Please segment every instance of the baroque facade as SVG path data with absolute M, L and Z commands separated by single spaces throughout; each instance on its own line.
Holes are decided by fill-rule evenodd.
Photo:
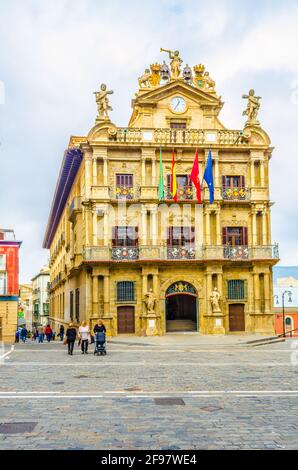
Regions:
M 140 335 L 164 334 L 169 331 L 193 330 L 205 334 L 220 334 L 238 332 L 273 334 L 274 330 L 274 315 L 272 309 L 272 267 L 278 260 L 278 246 L 272 245 L 270 228 L 269 163 L 273 151 L 269 138 L 257 119 L 261 99 L 252 90 L 245 96 L 247 107 L 243 113 L 248 118 L 242 130 L 228 130 L 218 118 L 223 104 L 215 89 L 215 83 L 202 65 L 182 67 L 179 52 L 165 51 L 171 60 L 170 64 L 152 64 L 138 80 L 139 89 L 132 101 L 132 114 L 127 128 L 119 127 L 109 119 L 111 92 L 104 84 L 96 94 L 98 113 L 95 124 L 87 136 L 71 138 L 63 159 L 44 240 L 44 247 L 50 249 L 50 319 L 55 329 L 59 324 L 86 319 L 92 326 L 99 319 L 103 320 L 110 335 L 133 333 Z M 199 157 L 199 170 L 202 177 L 210 148 L 213 160 L 214 202 L 209 204 L 209 188 L 205 185 L 202 189 L 202 204 L 198 204 L 190 177 L 196 149 Z M 177 201 L 173 201 L 171 189 L 173 151 L 176 164 Z M 162 177 L 164 188 L 163 198 L 159 197 L 158 186 Z

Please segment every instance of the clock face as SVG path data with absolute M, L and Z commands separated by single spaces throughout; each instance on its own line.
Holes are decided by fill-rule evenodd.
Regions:
M 173 112 L 180 113 L 184 112 L 186 109 L 186 102 L 184 99 L 184 98 L 178 96 L 173 98 L 172 99 L 170 105 Z

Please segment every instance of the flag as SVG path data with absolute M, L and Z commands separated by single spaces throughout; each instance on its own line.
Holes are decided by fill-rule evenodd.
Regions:
M 171 185 L 171 193 L 174 201 L 177 202 L 177 191 L 176 172 L 176 168 L 175 153 L 173 149 L 172 156 L 172 166 Z
M 196 196 L 199 203 L 202 203 L 201 196 L 201 189 L 199 177 L 199 170 L 198 153 L 198 149 L 196 149 L 195 157 L 192 169 L 190 176 L 190 178 L 196 189 Z
M 210 203 L 211 205 L 214 201 L 214 184 L 213 180 L 212 161 L 212 153 L 211 148 L 210 148 L 207 161 L 205 168 L 203 179 L 207 184 L 209 189 L 210 199 Z
M 163 172 L 162 153 L 162 149 L 160 146 L 160 158 L 159 167 L 160 165 L 159 177 L 158 196 L 159 201 L 163 200 L 164 198 L 164 176 Z

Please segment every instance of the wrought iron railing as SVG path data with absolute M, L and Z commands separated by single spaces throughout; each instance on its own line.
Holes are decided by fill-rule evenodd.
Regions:
M 238 188 L 234 187 L 234 188 L 222 186 L 222 197 L 224 200 L 239 201 L 245 201 L 250 199 L 250 192 L 249 188 Z
M 213 260 L 248 261 L 260 259 L 267 260 L 272 260 L 279 259 L 279 255 L 278 244 L 273 245 L 259 246 L 226 246 L 220 245 L 216 246 L 210 245 L 202 245 L 197 247 L 191 246 L 180 247 L 176 246 L 156 245 L 136 246 L 130 247 L 126 246 L 108 247 L 95 247 L 91 246 L 83 248 L 83 259 L 86 261 L 125 261 L 148 260 L 153 261 L 166 260 L 170 261 L 189 260 Z
M 140 198 L 140 190 L 139 186 L 138 186 L 117 185 L 116 187 L 111 187 L 109 191 L 110 197 L 111 199 L 124 200 L 136 200 Z
M 188 185 L 190 186 L 178 186 L 177 189 L 177 199 L 180 200 L 192 200 L 194 194 L 192 185 Z M 173 198 L 170 188 L 166 188 L 165 195 L 165 199 L 168 200 L 172 200 Z

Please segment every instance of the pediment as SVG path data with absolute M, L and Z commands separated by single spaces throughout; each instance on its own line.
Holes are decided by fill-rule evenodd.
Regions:
M 209 93 L 187 84 L 181 80 L 175 80 L 157 88 L 145 90 L 138 94 L 134 100 L 134 104 L 145 105 L 153 105 L 158 102 L 164 99 L 175 95 L 180 94 L 189 99 L 201 105 L 201 106 L 222 107 L 222 102 L 219 96 L 218 98 L 215 93 Z

